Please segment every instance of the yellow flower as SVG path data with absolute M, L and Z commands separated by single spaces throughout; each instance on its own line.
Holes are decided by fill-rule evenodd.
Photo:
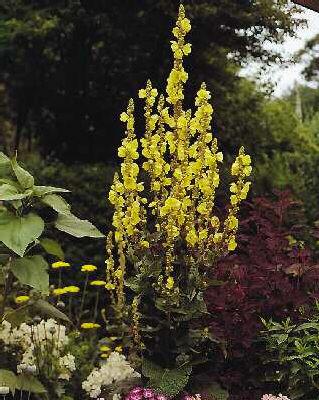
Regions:
M 183 50 L 183 52 L 186 56 L 190 54 L 191 52 L 191 45 L 190 43 L 186 43 L 188 44 L 184 45 Z
M 216 233 L 213 238 L 214 243 L 216 243 L 216 244 L 220 242 L 221 242 L 222 238 L 223 235 L 220 233 Z
M 231 251 L 235 250 L 237 246 L 237 244 L 234 237 L 231 237 L 231 238 L 228 244 L 228 250 Z
M 121 279 L 123 275 L 123 271 L 121 269 L 117 269 L 114 274 L 116 278 L 117 277 L 119 279 Z
M 91 329 L 100 328 L 100 324 L 91 322 L 85 322 L 87 323 L 82 323 L 81 326 L 82 329 Z
M 115 346 L 115 351 L 120 353 L 121 352 L 123 351 L 122 346 L 117 346 L 116 348 Z
M 53 295 L 59 296 L 67 293 L 65 289 L 66 288 L 57 288 L 53 290 Z
M 111 351 L 111 348 L 105 345 L 104 345 L 100 347 L 100 351 L 102 352 L 106 352 Z
M 70 286 L 63 288 L 65 291 L 65 293 L 78 293 L 80 290 L 80 288 L 76 286 Z
M 93 265 L 87 264 L 88 265 L 84 265 L 81 267 L 81 271 L 84 272 L 92 272 L 98 269 L 97 268 L 97 267 Z
M 109 290 L 114 290 L 115 289 L 115 285 L 111 283 L 107 283 L 105 286 L 106 289 Z
M 149 248 L 150 245 L 148 241 L 144 240 L 140 241 L 140 244 L 142 247 Z
M 67 262 L 62 261 L 58 261 L 53 263 L 52 264 L 52 268 L 55 269 L 67 267 L 70 267 L 70 264 Z
M 187 233 L 186 237 L 186 241 L 193 246 L 197 243 L 198 239 L 195 229 L 194 228 L 192 229 Z
M 15 298 L 15 302 L 18 304 L 20 304 L 26 302 L 30 299 L 30 297 L 26 295 L 20 295 L 22 296 L 18 296 Z
M 126 112 L 122 112 L 120 116 L 120 121 L 123 122 L 127 122 L 129 117 L 128 116 Z
M 190 21 L 188 18 L 183 18 L 180 24 L 182 29 L 183 29 L 185 33 L 187 33 L 191 30 L 191 26 Z
M 174 278 L 171 276 L 170 275 L 167 279 L 166 286 L 167 289 L 171 290 L 174 286 Z
M 233 229 L 237 229 L 238 227 L 238 219 L 236 217 L 232 216 L 230 216 L 228 220 L 228 227 L 233 230 Z
M 97 280 L 90 282 L 90 285 L 93 286 L 105 286 L 106 284 L 106 282 L 102 280 Z
M 139 98 L 145 98 L 146 96 L 146 90 L 144 89 L 140 89 L 138 94 Z

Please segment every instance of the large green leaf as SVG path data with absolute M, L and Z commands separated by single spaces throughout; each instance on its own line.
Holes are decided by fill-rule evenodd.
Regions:
M 0 200 L 5 201 L 19 200 L 28 197 L 32 194 L 32 190 L 29 189 L 22 193 L 20 193 L 18 189 L 16 187 L 9 184 L 2 184 L 0 187 Z
M 32 188 L 34 185 L 34 179 L 32 175 L 27 171 L 22 168 L 17 162 L 17 160 L 15 156 L 11 161 L 11 165 L 14 172 L 16 176 L 18 181 L 23 188 L 26 189 Z
M 11 266 L 11 270 L 21 284 L 30 286 L 42 292 L 47 293 L 49 288 L 49 282 L 48 265 L 42 256 L 38 255 L 34 255 L 36 256 L 25 257 L 14 260 Z
M 56 228 L 78 238 L 87 237 L 100 238 L 105 236 L 91 223 L 87 220 L 82 220 L 78 218 L 72 214 L 67 215 L 63 214 L 59 214 L 59 215 L 55 224 Z
M 41 198 L 41 201 L 53 209 L 57 212 L 61 214 L 70 214 L 70 210 L 71 208 L 64 198 L 59 195 L 55 194 L 47 194 Z
M 19 255 L 23 256 L 28 245 L 34 241 L 42 234 L 44 227 L 44 221 L 38 216 L 36 214 L 30 213 L 23 217 L 15 215 L 10 212 L 6 210 L 0 214 L 0 241 L 4 243 L 7 247 Z
M 35 196 L 43 196 L 47 194 L 54 193 L 66 193 L 70 192 L 69 190 L 61 188 L 48 186 L 34 186 L 33 191 Z
M 47 253 L 55 256 L 60 260 L 64 260 L 64 253 L 59 243 L 56 241 L 52 239 L 47 238 L 43 238 L 39 240 L 41 245 Z

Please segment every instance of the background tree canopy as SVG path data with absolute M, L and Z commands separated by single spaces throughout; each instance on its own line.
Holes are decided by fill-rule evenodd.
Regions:
M 0 7 L 1 19 L 0 28 L 1 64 L 2 78 L 6 85 L 16 128 L 14 147 L 18 148 L 24 138 L 29 144 L 38 143 L 43 155 L 53 155 L 65 161 L 92 161 L 113 159 L 121 136 L 121 130 L 117 119 L 119 112 L 126 107 L 126 99 L 135 95 L 138 88 L 143 87 L 150 72 L 153 83 L 163 92 L 171 60 L 167 58 L 170 37 L 167 33 L 171 30 L 179 1 L 129 0 L 119 2 L 115 0 L 2 0 Z M 201 81 L 205 79 L 214 94 L 214 106 L 218 111 L 215 117 L 215 127 L 223 147 L 232 152 L 244 138 L 250 152 L 261 141 L 258 119 L 262 94 L 256 93 L 253 85 L 237 77 L 239 67 L 253 59 L 261 60 L 265 63 L 280 62 L 282 55 L 274 50 L 266 50 L 263 45 L 265 41 L 281 42 L 285 34 L 292 35 L 302 20 L 298 19 L 295 6 L 288 12 L 288 1 L 262 0 L 255 1 L 225 0 L 193 1 L 184 1 L 193 24 L 191 41 L 194 47 L 191 70 L 193 87 L 189 87 L 190 94 L 194 94 Z

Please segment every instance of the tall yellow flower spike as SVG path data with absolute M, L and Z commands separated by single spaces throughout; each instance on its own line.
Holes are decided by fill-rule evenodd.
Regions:
M 211 95 L 204 82 L 200 87 L 195 98 L 195 112 L 183 110 L 184 86 L 188 79 L 188 75 L 183 66 L 183 58 L 191 53 L 191 44 L 186 42 L 186 36 L 191 29 L 190 21 L 185 15 L 185 9 L 181 4 L 176 25 L 173 29 L 174 38 L 171 42 L 174 64 L 167 80 L 166 97 L 159 94 L 150 81 L 139 92 L 139 97 L 144 100 L 145 132 L 140 142 L 143 160 L 141 164 L 150 184 L 147 201 L 141 194 L 144 190 L 144 184 L 138 180 L 139 174 L 139 144 L 134 132 L 134 100 L 130 100 L 127 111 L 121 114 L 120 118 L 126 125 L 126 135 L 118 152 L 119 157 L 123 159 L 121 166 L 121 177 L 116 174 L 108 197 L 114 206 L 113 225 L 115 229 L 115 238 L 124 252 L 129 245 L 133 252 L 147 251 L 153 244 L 160 243 L 165 253 L 165 261 L 162 273 L 159 277 L 157 287 L 162 286 L 162 292 L 172 296 L 178 293 L 178 282 L 173 280 L 177 249 L 177 244 L 184 243 L 187 249 L 187 256 L 190 263 L 207 260 L 208 251 L 218 255 L 236 249 L 237 217 L 240 203 L 246 198 L 251 184 L 247 180 L 251 172 L 251 160 L 242 147 L 231 169 L 231 174 L 236 178 L 230 187 L 230 205 L 227 217 L 222 222 L 214 213 L 215 194 L 220 182 L 219 166 L 223 161 L 223 155 L 218 149 L 218 144 L 211 128 L 213 109 L 210 103 Z M 123 273 L 125 264 L 121 261 Z

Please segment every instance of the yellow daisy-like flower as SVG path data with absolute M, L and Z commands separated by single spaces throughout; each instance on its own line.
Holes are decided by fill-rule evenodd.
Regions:
M 59 296 L 67 293 L 66 288 L 57 288 L 55 289 L 54 289 L 52 293 L 54 294 L 52 295 Z
M 82 329 L 91 329 L 100 328 L 100 324 L 91 322 L 85 322 L 87 323 L 82 323 L 81 326 Z
M 53 263 L 52 264 L 52 268 L 55 269 L 70 267 L 70 263 L 63 261 L 58 261 Z
M 18 304 L 19 304 L 29 301 L 30 297 L 26 295 L 20 295 L 22 296 L 18 296 L 15 298 L 15 302 Z
M 78 293 L 80 290 L 80 288 L 76 286 L 70 286 L 63 288 L 65 291 L 65 293 Z
M 115 351 L 121 353 L 123 350 L 122 346 L 117 346 L 116 348 L 115 346 Z
M 88 265 L 84 265 L 81 267 L 81 271 L 84 272 L 92 272 L 98 269 L 97 268 L 97 267 L 93 265 L 87 264 Z
M 102 280 L 95 280 L 89 283 L 91 284 L 89 285 L 94 286 L 105 286 L 106 284 L 106 282 Z

